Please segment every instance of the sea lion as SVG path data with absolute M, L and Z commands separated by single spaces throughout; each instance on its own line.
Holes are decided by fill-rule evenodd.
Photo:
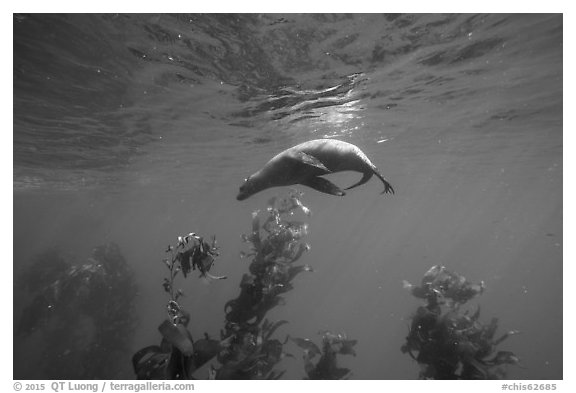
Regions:
M 237 200 L 243 200 L 260 191 L 273 187 L 300 184 L 307 186 L 321 192 L 342 197 L 346 193 L 336 185 L 320 176 L 342 171 L 356 171 L 364 174 L 359 182 L 345 189 L 347 190 L 362 185 L 375 175 L 384 183 L 384 189 L 382 193 L 394 193 L 393 187 L 379 172 L 377 168 L 357 146 L 343 141 L 331 139 L 319 139 L 305 142 L 285 150 L 274 157 L 261 169 L 247 178 L 240 188 Z

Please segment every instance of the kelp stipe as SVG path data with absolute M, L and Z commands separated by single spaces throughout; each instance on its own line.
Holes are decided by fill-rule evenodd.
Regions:
M 496 347 L 510 336 L 518 333 L 518 331 L 510 331 L 498 338 L 494 338 L 498 327 L 498 318 L 493 318 L 488 326 L 479 321 L 480 307 L 472 314 L 462 310 L 461 306 L 484 291 L 484 283 L 472 284 L 464 277 L 448 270 L 443 266 L 435 265 L 425 274 L 419 287 L 404 281 L 404 288 L 409 290 L 413 296 L 425 300 L 425 305 L 419 307 L 413 316 L 406 342 L 401 349 L 402 353 L 407 353 L 422 366 L 420 379 L 504 379 L 506 375 L 505 366 L 509 364 L 519 365 L 519 358 L 511 351 L 496 351 Z
M 15 334 L 19 339 L 26 339 L 30 336 L 38 334 L 42 343 L 34 349 L 41 353 L 34 354 L 43 360 L 40 366 L 44 378 L 55 379 L 103 379 L 125 377 L 118 372 L 123 369 L 122 360 L 131 345 L 130 339 L 136 326 L 134 307 L 137 290 L 130 267 L 116 244 L 111 243 L 94 248 L 91 258 L 81 263 L 70 262 L 60 252 L 52 250 L 37 256 L 35 262 L 19 277 L 18 285 L 32 295 L 32 302 L 22 310 L 19 328 Z M 39 341 L 32 337 L 32 342 Z

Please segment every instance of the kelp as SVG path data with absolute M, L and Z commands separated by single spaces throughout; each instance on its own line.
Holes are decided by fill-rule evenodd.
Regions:
M 27 339 L 32 335 L 40 335 L 42 344 L 37 347 L 38 355 L 44 359 L 41 366 L 46 378 L 88 379 L 113 377 L 121 367 L 119 355 L 130 349 L 130 342 L 136 322 L 134 304 L 137 290 L 133 277 L 133 273 L 116 244 L 112 243 L 94 248 L 91 257 L 82 263 L 71 262 L 56 250 L 50 250 L 36 257 L 35 261 L 18 277 L 18 284 L 31 295 L 31 300 L 27 306 L 22 309 L 19 326 L 15 334 L 19 339 Z
M 337 355 L 350 355 L 357 356 L 353 347 L 357 344 L 357 340 L 349 339 L 346 335 L 340 334 L 334 334 L 329 331 L 319 332 L 322 336 L 322 350 L 313 341 L 307 338 L 296 338 L 287 336 L 285 342 L 291 341 L 303 350 L 303 357 L 305 364 L 306 379 L 317 380 L 328 380 L 347 379 L 350 375 L 351 371 L 347 368 L 338 367 L 337 360 Z M 312 361 L 318 356 L 317 362 Z
M 272 339 L 271 337 L 275 330 L 288 322 L 283 320 L 275 323 L 272 323 L 265 319 L 260 326 L 252 326 L 244 329 L 238 328 L 229 336 L 230 340 L 230 346 L 225 350 L 220 352 L 217 357 L 219 367 L 213 367 L 214 379 L 235 379 L 239 380 L 248 379 L 275 379 L 284 373 L 272 369 L 282 359 L 287 356 L 292 358 L 292 355 L 284 352 L 282 343 L 277 339 Z
M 405 281 L 404 286 L 416 297 L 425 300 L 426 304 L 419 307 L 413 316 L 406 342 L 400 350 L 408 354 L 422 366 L 420 379 L 501 379 L 506 377 L 505 366 L 509 364 L 519 365 L 519 358 L 511 351 L 497 351 L 496 347 L 510 336 L 519 333 L 513 330 L 495 339 L 499 319 L 493 318 L 488 325 L 479 322 L 480 306 L 472 315 L 461 307 L 473 298 L 483 293 L 485 283 L 471 283 L 464 277 L 447 269 L 443 266 L 435 265 L 425 274 L 418 287 Z
M 308 217 L 311 213 L 309 209 L 301 203 L 301 193 L 293 191 L 285 198 L 270 198 L 265 214 L 257 211 L 252 214 L 251 233 L 242 236 L 243 241 L 250 244 L 250 252 L 241 254 L 242 258 L 252 257 L 247 273 L 243 275 L 240 285 L 240 293 L 238 297 L 227 302 L 224 308 L 226 323 L 222 335 L 231 339 L 229 347 L 218 355 L 218 360 L 221 366 L 215 370 L 215 379 L 273 379 L 281 377 L 284 373 L 273 370 L 274 365 L 286 356 L 293 356 L 284 352 L 282 342 L 271 337 L 274 332 L 288 321 L 270 322 L 264 317 L 271 309 L 285 302 L 283 295 L 293 288 L 292 280 L 300 273 L 314 271 L 310 266 L 295 264 L 309 247 L 302 239 L 307 233 L 307 223 L 291 219 L 298 210 Z
M 284 371 L 273 370 L 275 366 L 283 357 L 294 357 L 283 350 L 284 343 L 272 337 L 274 333 L 289 321 L 272 322 L 264 317 L 274 307 L 284 302 L 282 295 L 293 288 L 292 280 L 300 273 L 314 271 L 310 266 L 295 264 L 309 247 L 302 239 L 307 233 L 307 223 L 291 219 L 298 210 L 306 216 L 310 216 L 310 210 L 302 204 L 299 193 L 293 191 L 287 198 L 271 198 L 264 213 L 257 211 L 252 214 L 251 233 L 242 236 L 243 241 L 251 245 L 249 253 L 241 252 L 241 258 L 253 258 L 241 280 L 239 295 L 224 305 L 225 324 L 220 333 L 220 339 L 214 339 L 206 334 L 204 338 L 194 342 L 186 327 L 191 319 L 178 302 L 183 292 L 175 289 L 175 278 L 181 271 L 185 277 L 197 267 L 202 277 L 221 279 L 226 277 L 212 276 L 209 271 L 218 255 L 215 239 L 210 244 L 194 233 L 179 237 L 177 246 L 167 248 L 170 258 L 163 260 L 170 273 L 163 283 L 163 288 L 169 295 L 167 310 L 168 319 L 161 325 L 162 342 L 160 346 L 149 346 L 137 352 L 133 358 L 133 367 L 138 378 L 185 379 L 278 379 L 284 375 Z
M 187 329 L 191 317 L 178 302 L 184 294 L 183 290 L 175 288 L 176 279 L 181 271 L 185 279 L 194 270 L 198 269 L 202 278 L 214 280 L 226 279 L 226 276 L 213 276 L 210 271 L 219 255 L 215 235 L 210 243 L 206 242 L 202 237 L 192 232 L 184 236 L 178 236 L 176 246 L 169 245 L 165 251 L 171 256 L 162 260 L 169 271 L 169 276 L 164 278 L 162 286 L 169 297 L 166 307 L 167 318 L 159 325 L 158 329 L 162 337 L 161 346 L 154 345 L 146 347 L 136 352 L 132 358 L 132 363 L 137 379 L 192 379 L 192 373 L 224 348 L 225 344 L 220 341 L 211 339 L 207 336 L 204 340 L 195 344 L 191 334 Z

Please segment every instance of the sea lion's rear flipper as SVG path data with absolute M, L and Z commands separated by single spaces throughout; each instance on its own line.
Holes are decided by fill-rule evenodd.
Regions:
M 300 182 L 300 184 L 307 186 L 316 190 L 320 192 L 332 195 L 340 196 L 344 196 L 345 192 L 343 191 L 337 186 L 331 182 L 323 178 L 319 177 L 309 177 Z
M 292 154 L 291 157 L 296 160 L 305 165 L 314 167 L 320 171 L 319 175 L 323 174 L 327 174 L 332 173 L 319 159 L 311 155 L 304 152 L 299 151 Z
M 363 173 L 363 176 L 359 182 L 347 188 L 344 189 L 348 190 L 357 187 L 367 182 L 374 175 L 376 175 L 383 183 L 385 188 L 384 189 L 382 193 L 390 193 L 394 194 L 394 190 L 390 183 L 385 179 L 383 177 L 376 169 L 372 169 L 372 171 Z
M 365 172 L 363 175 L 363 176 L 360 181 L 353 185 L 347 188 L 344 189 L 348 190 L 357 187 L 367 182 L 373 175 L 373 173 L 371 172 Z
M 395 194 L 394 189 L 390 183 L 376 170 L 374 170 L 374 174 L 383 182 L 385 188 L 384 189 L 381 193 L 381 194 L 388 193 Z

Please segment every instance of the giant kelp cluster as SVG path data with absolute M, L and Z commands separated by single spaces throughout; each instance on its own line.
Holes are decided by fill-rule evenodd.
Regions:
M 303 239 L 307 232 L 307 223 L 293 219 L 297 211 L 309 216 L 310 212 L 300 201 L 301 195 L 293 191 L 287 198 L 271 198 L 265 212 L 257 211 L 253 213 L 251 233 L 242 236 L 243 241 L 250 245 L 250 251 L 241 253 L 241 258 L 251 258 L 248 270 L 241 279 L 239 295 L 225 304 L 225 324 L 217 340 L 208 335 L 195 341 L 186 327 L 191 318 L 178 302 L 182 291 L 174 291 L 174 279 L 180 271 L 185 275 L 196 267 L 202 275 L 214 279 L 225 278 L 210 275 L 209 271 L 217 254 L 215 239 L 210 245 L 194 233 L 180 237 L 176 247 L 167 247 L 172 257 L 164 261 L 170 272 L 170 277 L 165 279 L 164 288 L 170 296 L 167 308 L 168 318 L 159 327 L 162 338 L 161 345 L 145 347 L 133 356 L 134 369 L 138 378 L 185 379 L 278 379 L 286 372 L 273 369 L 284 356 L 293 357 L 282 349 L 286 343 L 272 337 L 277 329 L 289 322 L 284 320 L 272 322 L 265 318 L 269 310 L 284 302 L 282 295 L 293 288 L 292 280 L 300 273 L 314 271 L 309 265 L 295 264 L 309 248 Z M 316 354 L 305 355 L 307 378 L 316 379 L 337 379 L 346 376 L 349 370 L 336 367 L 336 355 L 349 353 L 355 342 L 342 336 L 325 333 L 320 359 L 315 366 L 310 362 Z
M 493 318 L 487 326 L 479 321 L 480 307 L 472 314 L 463 309 L 463 305 L 484 291 L 484 283 L 472 284 L 464 277 L 447 269 L 443 266 L 435 265 L 425 274 L 419 287 L 404 281 L 404 286 L 411 291 L 412 295 L 425 301 L 425 305 L 419 307 L 413 317 L 406 343 L 402 347 L 402 352 L 407 353 L 423 367 L 420 375 L 421 379 L 500 379 L 505 377 L 505 366 L 509 364 L 518 364 L 519 360 L 515 354 L 509 351 L 496 351 L 497 345 L 518 331 L 510 331 L 495 339 L 499 319 Z
M 259 211 L 253 213 L 251 233 L 241 238 L 251 245 L 251 251 L 240 255 L 245 258 L 252 258 L 249 268 L 249 273 L 244 274 L 240 283 L 240 294 L 225 304 L 225 318 L 224 337 L 231 337 L 230 346 L 219 357 L 222 366 L 216 374 L 216 378 L 229 379 L 246 379 L 279 378 L 284 372 L 275 372 L 273 368 L 285 355 L 280 341 L 271 337 L 276 329 L 288 321 L 272 323 L 264 318 L 267 312 L 284 301 L 281 295 L 292 289 L 292 281 L 299 273 L 312 270 L 311 266 L 295 264 L 309 247 L 303 240 L 307 232 L 307 223 L 290 219 L 297 210 L 307 215 L 311 212 L 302 204 L 299 194 L 292 192 L 288 198 L 272 198 L 269 203 L 263 220 Z
M 18 338 L 29 338 L 33 335 L 39 342 L 36 355 L 41 356 L 42 373 L 45 378 L 68 379 L 102 379 L 117 376 L 122 367 L 123 355 L 131 349 L 130 342 L 135 324 L 134 304 L 136 292 L 132 271 L 116 244 L 112 243 L 95 248 L 91 258 L 82 263 L 69 262 L 59 251 L 51 250 L 37 256 L 31 265 L 18 278 L 19 287 L 27 291 L 31 299 L 28 305 L 22 309 L 19 326 L 15 334 Z

